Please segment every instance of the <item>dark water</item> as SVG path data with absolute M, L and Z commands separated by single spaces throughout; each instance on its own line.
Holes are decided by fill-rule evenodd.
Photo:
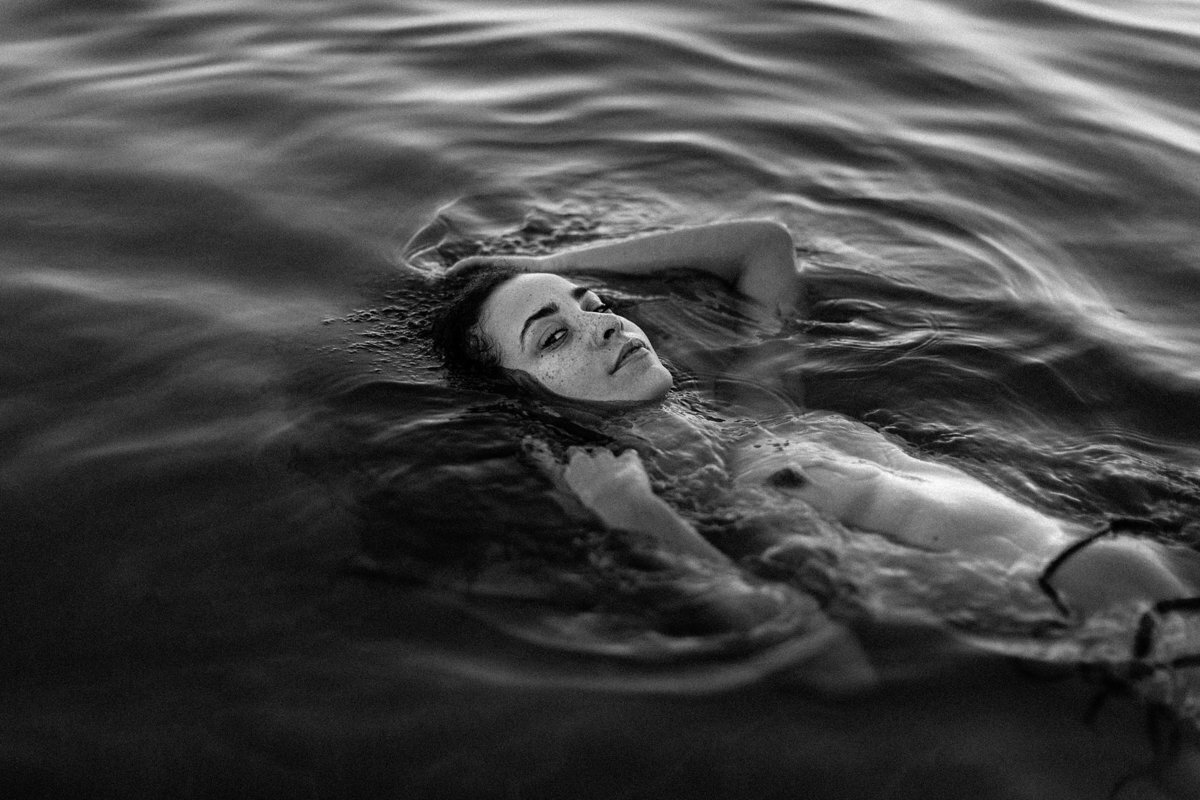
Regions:
M 520 459 L 514 440 L 546 422 L 519 418 L 499 398 L 448 384 L 420 338 L 438 262 L 483 248 L 534 250 L 725 218 L 773 217 L 794 231 L 809 279 L 812 318 L 780 341 L 732 341 L 719 325 L 731 312 L 711 287 L 621 286 L 677 353 L 703 346 L 756 355 L 797 398 L 888 430 L 928 457 L 951 460 L 1049 512 L 1093 523 L 1113 514 L 1156 519 L 1155 537 L 1188 548 L 1200 542 L 1200 114 L 1200 9 L 1193 2 L 1007 2 L 291 3 L 20 0 L 0 10 L 0 625 L 3 632 L 0 780 L 32 796 L 1082 798 L 1196 796 L 1194 765 L 1171 744 L 1192 735 L 1193 701 L 1168 675 L 1108 685 L 1105 670 L 1075 668 L 1080 654 L 1119 659 L 1120 628 L 1093 651 L 1078 638 L 1040 639 L 1013 607 L 967 610 L 949 628 L 861 616 L 851 619 L 884 682 L 876 690 L 835 697 L 779 675 L 790 642 L 688 656 L 669 636 L 665 659 L 606 657 L 529 640 L 546 609 L 478 607 L 402 582 L 363 579 L 345 568 L 365 542 L 430 541 L 534 519 L 550 534 L 570 525 Z M 406 264 L 404 244 L 422 229 L 444 246 Z M 855 578 L 864 596 L 905 593 L 868 575 Z

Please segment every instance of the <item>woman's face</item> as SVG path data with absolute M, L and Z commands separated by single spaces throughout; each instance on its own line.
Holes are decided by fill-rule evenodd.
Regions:
M 500 367 L 525 372 L 547 390 L 561 396 L 578 400 L 638 402 L 664 397 L 673 381 L 639 326 L 613 313 L 592 291 L 575 285 L 558 275 L 546 273 L 521 273 L 499 286 L 483 306 L 478 325 L 479 332 L 498 351 Z

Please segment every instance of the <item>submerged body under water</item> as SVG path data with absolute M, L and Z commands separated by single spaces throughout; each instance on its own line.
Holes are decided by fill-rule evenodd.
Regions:
M 13 2 L 0 11 L 0 326 L 0 788 L 32 796 L 785 797 L 1194 797 L 1195 704 L 1187 659 L 1199 620 L 1185 609 L 1145 620 L 1138 608 L 1088 618 L 1064 617 L 1027 567 L 1010 574 L 847 529 L 739 482 L 727 446 L 758 436 L 784 456 L 807 435 L 860 425 L 915 456 L 960 469 L 1016 501 L 1088 531 L 1107 525 L 1186 555 L 1200 543 L 1200 238 L 1200 122 L 1194 105 L 1200 26 L 1193 3 L 1141 2 L 1135 12 L 1102 0 L 686 3 L 310 2 Z M 442 266 L 474 252 L 535 252 L 739 216 L 782 221 L 800 243 L 811 309 L 781 332 L 745 331 L 737 300 L 694 275 L 605 286 L 680 368 L 680 388 L 660 417 L 594 418 L 453 381 L 424 340 Z M 613 537 L 557 490 L 529 454 L 530 439 L 558 452 L 571 445 L 639 447 L 659 493 L 740 563 L 736 574 L 702 574 L 651 558 Z M 827 659 L 834 625 L 852 632 L 874 672 L 869 684 Z M 738 626 L 711 611 L 722 591 L 760 598 L 760 624 Z M 404 242 L 441 247 L 407 259 Z
M 534 448 L 560 453 L 573 444 L 636 450 L 648 465 L 657 491 L 748 571 L 724 576 L 740 586 L 751 574 L 796 587 L 852 618 L 949 626 L 974 644 L 1061 664 L 1112 664 L 1114 676 L 1141 658 L 1143 666 L 1189 657 L 1198 631 L 1176 625 L 1158 653 L 1138 652 L 1134 640 L 1151 602 L 1138 596 L 1095 612 L 1067 608 L 1048 580 L 1054 565 L 1095 534 L 1155 541 L 1181 577 L 1179 600 L 1187 599 L 1186 583 L 1200 575 L 1190 524 L 1200 499 L 1196 484 L 1164 462 L 1127 481 L 1126 494 L 1142 498 L 1172 496 L 1172 503 L 1129 504 L 1110 494 L 1112 481 L 1081 474 L 1072 496 L 1078 503 L 1090 488 L 1099 501 L 1091 507 L 1054 501 L 1051 491 L 1066 477 L 1061 467 L 1040 470 L 1033 448 L 1019 464 L 1008 451 L 992 463 L 981 452 L 960 450 L 961 444 L 915 446 L 885 427 L 864 425 L 838 413 L 803 408 L 799 375 L 823 328 L 845 326 L 804 314 L 776 333 L 768 327 L 745 332 L 749 317 L 715 281 L 692 276 L 688 285 L 713 302 L 674 297 L 672 282 L 627 279 L 614 290 L 642 326 L 667 339 L 666 356 L 681 370 L 676 393 L 666 407 L 615 411 L 520 397 L 504 389 L 465 394 L 466 405 L 451 416 L 394 428 L 378 419 L 372 424 L 342 410 L 316 416 L 334 430 L 304 429 L 307 440 L 360 441 L 359 469 L 346 473 L 341 460 L 331 473 L 361 504 L 369 571 L 414 579 L 480 599 L 493 595 L 554 601 L 556 548 L 581 548 L 585 560 L 604 557 L 602 540 L 579 533 L 590 517 L 565 487 L 548 487 Z M 684 635 L 674 640 L 654 626 L 680 627 L 680 616 L 701 615 L 702 600 L 665 615 L 651 600 L 639 611 L 647 617 L 633 627 L 593 628 L 606 602 L 591 598 L 585 624 L 565 626 L 555 646 L 638 657 L 641 646 L 650 660 L 685 656 L 697 649 L 704 623 L 683 627 Z M 962 524 L 977 526 L 993 518 L 998 530 L 946 531 L 957 544 L 940 545 L 941 533 L 925 525 L 901 525 L 908 537 L 875 533 L 893 526 L 867 517 L 921 513 L 911 502 L 845 510 L 846 527 L 814 509 L 809 495 L 825 493 L 820 508 L 861 502 L 848 483 L 887 480 L 919 484 L 915 498 L 934 505 L 963 505 Z M 1151 687 L 1156 699 L 1190 710 L 1190 679 L 1164 668 L 1169 688 Z M 360 397 L 405 397 L 403 384 L 373 381 L 345 391 L 352 409 Z M 411 514 L 415 498 L 454 496 L 458 517 L 448 527 L 443 510 Z M 700 651 L 742 653 L 749 645 L 721 629 Z M 636 597 L 642 580 L 664 591 L 671 578 L 652 571 L 622 575 Z M 454 467 L 430 459 L 431 442 L 438 440 Z M 783 603 L 781 615 L 811 613 L 810 605 Z M 557 509 L 531 512 L 530 500 L 545 502 L 548 491 Z M 770 618 L 773 636 L 787 638 L 791 628 Z M 980 513 L 979 504 L 1004 505 L 994 514 Z M 1020 518 L 1031 530 L 1001 529 Z M 577 602 L 573 584 L 560 599 Z M 775 658 L 761 675 L 784 666 Z M 848 686 L 860 678 L 848 665 Z M 1083 461 L 1073 467 L 1083 471 L 1096 466 Z M 370 463 L 382 444 L 381 463 Z

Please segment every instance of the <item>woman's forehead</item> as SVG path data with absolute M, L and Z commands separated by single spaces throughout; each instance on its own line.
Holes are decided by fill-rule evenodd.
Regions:
M 516 296 L 526 295 L 533 298 L 558 299 L 569 296 L 580 287 L 561 275 L 541 272 L 532 272 L 518 275 L 503 284 L 494 295 L 495 296 L 503 292 Z
M 524 273 L 507 281 L 496 289 L 485 305 L 486 315 L 518 324 L 527 316 L 549 304 L 577 301 L 579 295 L 587 290 L 558 275 L 547 273 Z

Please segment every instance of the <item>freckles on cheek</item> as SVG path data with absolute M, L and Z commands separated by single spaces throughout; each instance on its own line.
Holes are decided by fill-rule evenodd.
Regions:
M 534 372 L 536 378 L 544 385 L 552 388 L 560 382 L 562 374 L 562 368 L 555 364 L 542 364 Z
M 573 388 L 577 378 L 576 374 L 578 365 L 569 360 L 555 359 L 540 366 L 537 372 L 537 376 L 540 382 L 547 387 L 553 389 Z

